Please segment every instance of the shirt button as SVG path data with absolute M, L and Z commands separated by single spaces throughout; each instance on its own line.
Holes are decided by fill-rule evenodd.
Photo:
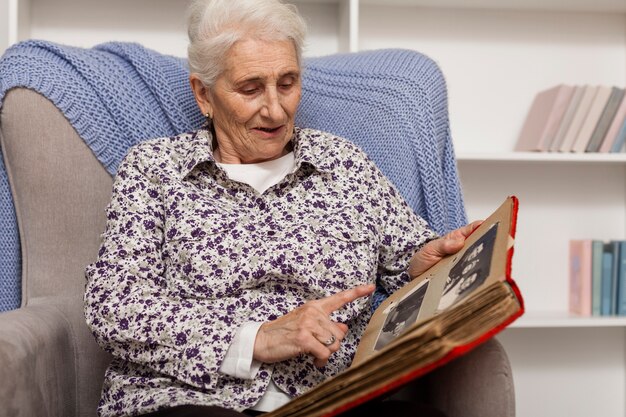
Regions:
M 273 230 L 270 230 L 267 232 L 268 236 L 273 236 L 277 233 Z

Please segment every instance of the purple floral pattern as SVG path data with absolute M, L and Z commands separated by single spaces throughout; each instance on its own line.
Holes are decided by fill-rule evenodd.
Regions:
M 230 180 L 212 159 L 212 135 L 206 130 L 146 141 L 132 148 L 122 163 L 114 183 L 112 200 L 107 210 L 107 225 L 97 261 L 86 268 L 85 318 L 100 345 L 115 356 L 106 374 L 99 410 L 101 416 L 129 416 L 179 404 L 219 405 L 238 410 L 249 408 L 263 395 L 271 377 L 288 395 L 296 396 L 349 366 L 360 337 L 370 317 L 370 299 L 360 299 L 331 314 L 333 319 L 347 324 L 350 329 L 339 351 L 332 355 L 326 367 L 318 370 L 307 356 L 273 364 L 264 364 L 255 380 L 241 380 L 218 372 L 235 331 L 246 321 L 269 321 L 285 314 L 309 300 L 322 298 L 357 285 L 377 281 L 389 291 L 395 291 L 410 279 L 405 271 L 414 252 L 434 235 L 423 220 L 414 214 L 391 184 L 361 150 L 348 141 L 320 131 L 296 128 L 293 141 L 296 169 L 261 195 L 247 185 Z

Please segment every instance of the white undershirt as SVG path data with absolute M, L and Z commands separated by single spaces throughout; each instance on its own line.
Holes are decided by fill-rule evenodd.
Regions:
M 286 175 L 295 169 L 295 158 L 292 151 L 286 155 L 274 160 L 253 164 L 227 164 L 217 163 L 226 173 L 231 180 L 248 184 L 261 194 L 268 189 L 282 180 Z M 238 330 L 227 352 L 219 371 L 224 374 L 244 379 L 254 379 L 261 366 L 260 362 L 253 359 L 253 349 L 257 333 L 262 323 L 252 322 L 246 322 Z M 291 398 L 281 390 L 270 380 L 267 390 L 263 396 L 252 409 L 267 412 L 272 411 L 289 402 Z
M 295 168 L 295 158 L 293 152 L 289 153 L 277 159 L 253 164 L 229 164 L 217 163 L 227 174 L 230 179 L 239 182 L 248 184 L 261 194 L 272 186 L 278 183 L 289 173 Z

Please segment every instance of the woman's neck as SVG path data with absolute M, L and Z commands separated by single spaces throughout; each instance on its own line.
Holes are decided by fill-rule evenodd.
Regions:
M 245 158 L 236 152 L 227 149 L 216 144 L 214 144 L 213 152 L 213 156 L 216 161 L 223 164 L 246 164 L 266 162 L 280 158 L 288 154 L 293 148 L 290 141 L 279 153 L 271 157 L 259 158 Z

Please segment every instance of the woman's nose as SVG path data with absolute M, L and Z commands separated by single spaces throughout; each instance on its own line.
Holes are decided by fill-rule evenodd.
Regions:
M 280 99 L 276 88 L 267 88 L 264 97 L 264 101 L 263 106 L 261 110 L 261 115 L 272 120 L 277 120 L 282 118 L 284 112 L 280 102 Z

